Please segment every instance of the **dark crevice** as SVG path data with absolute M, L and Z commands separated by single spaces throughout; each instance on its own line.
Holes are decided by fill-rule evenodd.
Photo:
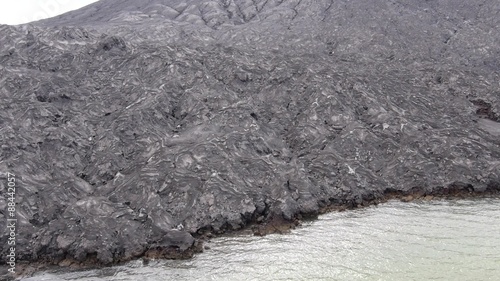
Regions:
M 496 122 L 500 122 L 500 115 L 493 111 L 491 103 L 489 103 L 481 99 L 477 99 L 475 100 L 471 100 L 471 101 L 474 105 L 478 107 L 476 111 L 476 115 L 477 115 L 481 118 L 488 119 Z
M 328 15 L 328 13 L 332 6 L 333 6 L 334 0 L 331 0 L 329 5 L 325 10 L 324 12 L 325 14 L 321 21 L 324 22 L 326 19 Z

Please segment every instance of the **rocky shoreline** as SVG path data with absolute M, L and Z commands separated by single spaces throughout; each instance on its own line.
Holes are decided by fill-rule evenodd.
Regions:
M 346 205 L 331 205 L 323 207 L 318 214 L 308 214 L 304 215 L 298 214 L 292 221 L 287 221 L 282 218 L 272 218 L 268 221 L 249 221 L 243 229 L 215 234 L 208 232 L 196 233 L 193 238 L 185 239 L 189 241 L 182 249 L 177 246 L 161 247 L 157 245 L 150 245 L 148 250 L 134 257 L 124 260 L 116 260 L 109 264 L 103 264 L 98 261 L 95 256 L 82 261 L 77 261 L 73 259 L 63 259 L 59 261 L 39 261 L 32 263 L 23 262 L 18 265 L 18 269 L 15 275 L 2 274 L 7 279 L 9 277 L 29 277 L 33 274 L 42 271 L 57 268 L 67 268 L 71 270 L 88 270 L 111 266 L 121 265 L 133 260 L 142 259 L 145 264 L 150 260 L 163 259 L 190 259 L 196 254 L 202 253 L 206 250 L 211 250 L 203 247 L 205 242 L 227 234 L 245 234 L 250 235 L 263 236 L 276 233 L 281 234 L 286 234 L 297 227 L 301 225 L 303 221 L 316 219 L 318 215 L 324 214 L 330 212 L 340 212 L 382 204 L 390 200 L 400 200 L 403 202 L 409 202 L 421 200 L 429 201 L 434 200 L 458 200 L 474 198 L 500 198 L 500 188 L 490 189 L 479 193 L 466 189 L 444 189 L 432 194 L 425 194 L 418 192 L 411 194 L 402 194 L 388 191 L 384 198 L 380 198 L 370 201 L 366 201 L 356 205 L 355 202 L 351 202 Z M 185 246 L 190 244 L 192 241 L 192 245 L 187 248 Z
M 85 8 L 55 18 L 20 26 L 0 26 L 0 115 L 1 133 L 0 172 L 0 222 L 7 222 L 8 173 L 16 174 L 16 262 L 28 273 L 43 265 L 77 266 L 109 265 L 138 258 L 187 258 L 202 250 L 203 238 L 249 228 L 257 235 L 285 231 L 303 219 L 312 218 L 323 212 L 361 207 L 395 198 L 403 200 L 494 195 L 500 192 L 500 82 L 499 38 L 492 35 L 500 20 L 495 13 L 500 4 L 493 0 L 477 5 L 456 0 L 425 1 L 259 1 L 125 1 L 103 0 Z M 9 254 L 9 231 L 1 225 L 1 256 Z

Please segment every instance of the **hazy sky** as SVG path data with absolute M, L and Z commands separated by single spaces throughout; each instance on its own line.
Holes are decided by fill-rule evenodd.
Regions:
M 77 9 L 97 1 L 98 0 L 0 0 L 0 24 L 9 24 L 14 25 L 33 21 L 55 16 L 71 10 Z

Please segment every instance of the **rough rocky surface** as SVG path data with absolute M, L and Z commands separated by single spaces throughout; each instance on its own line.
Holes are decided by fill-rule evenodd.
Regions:
M 299 0 L 139 1 L 104 0 L 62 16 L 22 26 L 0 26 L 0 161 L 2 198 L 6 196 L 6 171 L 17 175 L 17 260 L 65 265 L 82 263 L 109 264 L 142 256 L 159 257 L 187 257 L 201 247 L 196 240 L 204 234 L 237 230 L 254 223 L 262 225 L 293 221 L 302 216 L 313 216 L 333 206 L 355 207 L 393 196 L 413 196 L 498 192 L 500 188 L 500 64 L 500 1 L 418 0 Z M 6 200 L 0 199 L 1 256 L 7 255 Z

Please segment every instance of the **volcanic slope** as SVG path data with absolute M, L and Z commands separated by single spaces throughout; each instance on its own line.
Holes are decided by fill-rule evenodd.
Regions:
M 304 215 L 315 215 L 331 206 L 355 207 L 396 195 L 417 196 L 500 191 L 500 120 L 499 1 L 418 0 L 238 1 L 133 1 L 103 0 L 78 10 L 50 19 L 19 26 L 0 26 L 0 116 L 1 132 L 0 171 L 16 174 L 17 226 L 17 258 L 25 262 L 92 262 L 104 264 L 145 256 L 188 257 L 196 247 L 196 238 L 203 234 L 237 230 L 256 222 L 263 228 L 277 221 L 292 221 Z M 2 227 L 2 257 L 9 252 L 7 227 Z M 7 174 L 2 174 L 1 198 L 7 197 Z M 1 199 L 1 221 L 7 221 L 6 201 Z

